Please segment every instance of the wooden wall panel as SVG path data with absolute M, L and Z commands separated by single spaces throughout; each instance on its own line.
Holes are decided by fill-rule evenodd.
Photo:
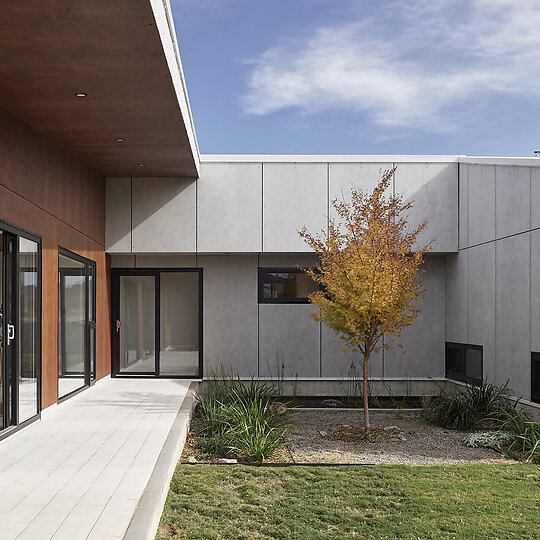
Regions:
M 102 244 L 105 240 L 105 184 L 103 178 L 84 166 L 78 159 L 52 144 L 26 125 L 4 110 L 0 108 L 0 183 L 70 226 Z
M 57 401 L 58 283 L 58 247 L 61 246 L 96 262 L 96 347 L 97 379 L 101 378 L 110 373 L 110 318 L 109 271 L 104 249 L 105 213 L 105 179 L 88 169 L 74 158 L 52 145 L 19 121 L 0 109 L 0 219 L 34 233 L 42 237 L 42 407 L 46 408 Z

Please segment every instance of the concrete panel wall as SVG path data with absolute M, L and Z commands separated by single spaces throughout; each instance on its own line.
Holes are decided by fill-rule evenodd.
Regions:
M 468 280 L 467 276 L 468 272 L 468 251 L 462 251 L 458 254 L 447 255 L 446 262 L 446 341 L 450 342 L 467 343 L 468 337 L 468 292 L 467 288 Z
M 332 217 L 331 201 L 337 197 L 349 200 L 352 186 L 371 191 L 376 184 L 382 171 L 392 167 L 394 162 L 302 162 L 202 162 L 201 177 L 196 181 L 178 178 L 109 178 L 107 221 L 108 246 L 111 253 L 173 253 L 177 252 L 220 253 L 294 253 L 311 251 L 297 233 L 304 225 L 313 233 L 327 230 L 329 213 Z M 412 224 L 431 218 L 428 230 L 423 235 L 421 241 L 433 240 L 431 252 L 448 252 L 457 250 L 457 163 L 400 163 L 391 189 L 416 200 L 411 215 Z
M 131 252 L 131 178 L 106 178 L 106 206 L 105 249 L 110 253 Z
M 530 350 L 540 350 L 540 273 L 540 236 L 535 227 L 540 226 L 540 173 L 537 167 L 482 162 L 460 165 L 459 228 L 460 254 L 447 256 L 446 291 L 446 340 L 483 346 L 484 378 L 502 385 L 507 382 L 516 395 L 530 399 Z
M 311 250 L 299 236 L 298 231 L 305 226 L 312 234 L 327 230 L 328 202 L 328 166 L 324 163 L 264 163 L 263 168 L 263 250 L 267 252 L 305 252 Z
M 259 256 L 259 267 L 287 267 L 294 268 L 298 266 L 303 267 L 311 267 L 316 265 L 318 261 L 318 257 L 313 253 L 261 253 Z
M 459 249 L 463 249 L 469 245 L 468 240 L 469 236 L 468 223 L 468 187 L 469 165 L 460 163 L 458 167 L 458 235 Z
M 480 165 L 478 166 L 469 166 L 468 171 L 468 228 L 469 234 L 466 246 L 474 245 L 489 241 L 495 238 L 495 218 L 496 214 L 495 209 L 495 165 Z
M 483 345 L 484 355 L 484 377 L 488 380 L 495 380 L 496 376 L 495 354 L 496 332 L 495 324 L 496 304 L 496 285 L 495 281 L 496 271 L 495 243 L 489 243 L 471 248 L 464 254 L 467 258 L 468 267 L 467 278 L 464 283 L 467 288 L 467 304 L 463 307 L 467 308 L 467 336 L 462 340 L 452 340 L 477 345 Z
M 194 268 L 198 267 L 197 256 L 196 254 L 133 254 L 134 268 Z
M 540 168 L 532 168 L 531 171 L 531 229 L 540 228 Z
M 531 351 L 540 352 L 540 230 L 535 230 L 530 233 L 531 237 L 531 308 L 530 325 L 531 347 Z
M 240 376 L 249 377 L 258 375 L 258 316 L 257 293 L 257 256 L 253 255 L 198 256 L 198 263 L 203 269 L 203 352 L 205 375 L 219 366 L 229 367 Z
M 195 233 L 196 221 L 195 213 L 196 185 L 195 181 L 191 179 L 169 178 L 133 178 L 132 183 L 132 252 L 196 252 L 196 237 Z
M 531 186 L 531 171 L 530 167 L 496 166 L 496 237 L 500 238 L 521 232 L 530 230 Z
M 276 377 L 320 377 L 321 372 L 320 341 L 320 325 L 308 316 L 316 310 L 313 306 L 306 304 L 259 304 L 259 375 Z
M 414 326 L 408 328 L 405 334 L 394 343 L 403 345 L 404 355 L 397 345 L 392 350 L 384 352 L 384 363 L 383 372 L 385 377 L 444 377 L 445 331 L 445 262 L 443 257 L 437 256 L 428 256 L 424 264 L 425 272 L 422 276 L 422 283 L 426 290 L 426 294 L 420 303 L 421 311 L 417 317 Z
M 135 268 L 135 259 L 134 255 L 128 254 L 130 255 L 111 254 L 111 268 Z
M 430 222 L 418 238 L 418 245 L 424 245 L 431 242 L 431 252 L 453 252 L 458 250 L 458 208 L 457 163 L 397 163 L 397 169 L 395 173 L 395 193 L 403 196 L 406 202 L 413 201 L 414 206 L 409 213 L 409 221 L 411 228 L 419 225 L 426 218 Z
M 202 252 L 262 252 L 262 163 L 202 163 L 201 168 L 201 176 L 197 183 L 198 194 L 197 199 L 197 251 Z
M 334 331 L 325 325 L 321 323 L 321 377 L 333 377 L 344 378 L 351 377 L 356 379 L 362 377 L 363 364 L 362 363 L 363 359 L 360 352 L 355 350 L 342 351 L 346 345 L 344 341 L 340 339 Z M 368 363 L 369 377 L 383 377 L 383 371 L 382 366 L 383 362 L 383 351 L 372 354 Z
M 329 163 L 329 213 L 330 219 L 336 219 L 335 211 L 332 203 L 335 200 L 347 202 L 351 202 L 351 193 L 353 188 L 360 189 L 370 193 L 377 185 L 383 173 L 387 170 L 393 168 L 393 163 Z M 392 180 L 391 194 L 394 188 Z
M 496 247 L 496 379 L 501 382 L 510 381 L 509 385 L 517 395 L 523 395 L 526 399 L 530 398 L 530 241 L 529 232 L 515 237 L 499 240 Z

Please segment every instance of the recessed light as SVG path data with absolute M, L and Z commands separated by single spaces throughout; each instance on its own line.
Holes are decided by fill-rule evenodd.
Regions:
M 144 164 L 143 163 L 139 163 L 138 166 L 139 167 L 144 167 Z
M 116 140 L 115 138 L 116 142 L 124 142 L 125 139 L 123 138 L 116 138 Z
M 87 97 L 87 93 L 82 92 L 78 92 L 74 94 L 76 95 L 74 96 L 79 97 Z

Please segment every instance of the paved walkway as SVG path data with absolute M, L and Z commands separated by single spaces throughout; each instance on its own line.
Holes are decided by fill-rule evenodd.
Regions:
M 123 537 L 156 463 L 157 459 L 186 394 L 190 381 L 143 379 L 109 379 L 57 406 L 40 421 L 0 443 L 0 540 L 19 539 L 117 539 Z

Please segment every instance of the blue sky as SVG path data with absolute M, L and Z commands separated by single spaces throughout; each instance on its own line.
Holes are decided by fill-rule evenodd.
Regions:
M 540 147 L 540 5 L 537 0 L 265 0 L 170 0 L 201 153 L 264 154 L 447 154 L 529 156 Z

